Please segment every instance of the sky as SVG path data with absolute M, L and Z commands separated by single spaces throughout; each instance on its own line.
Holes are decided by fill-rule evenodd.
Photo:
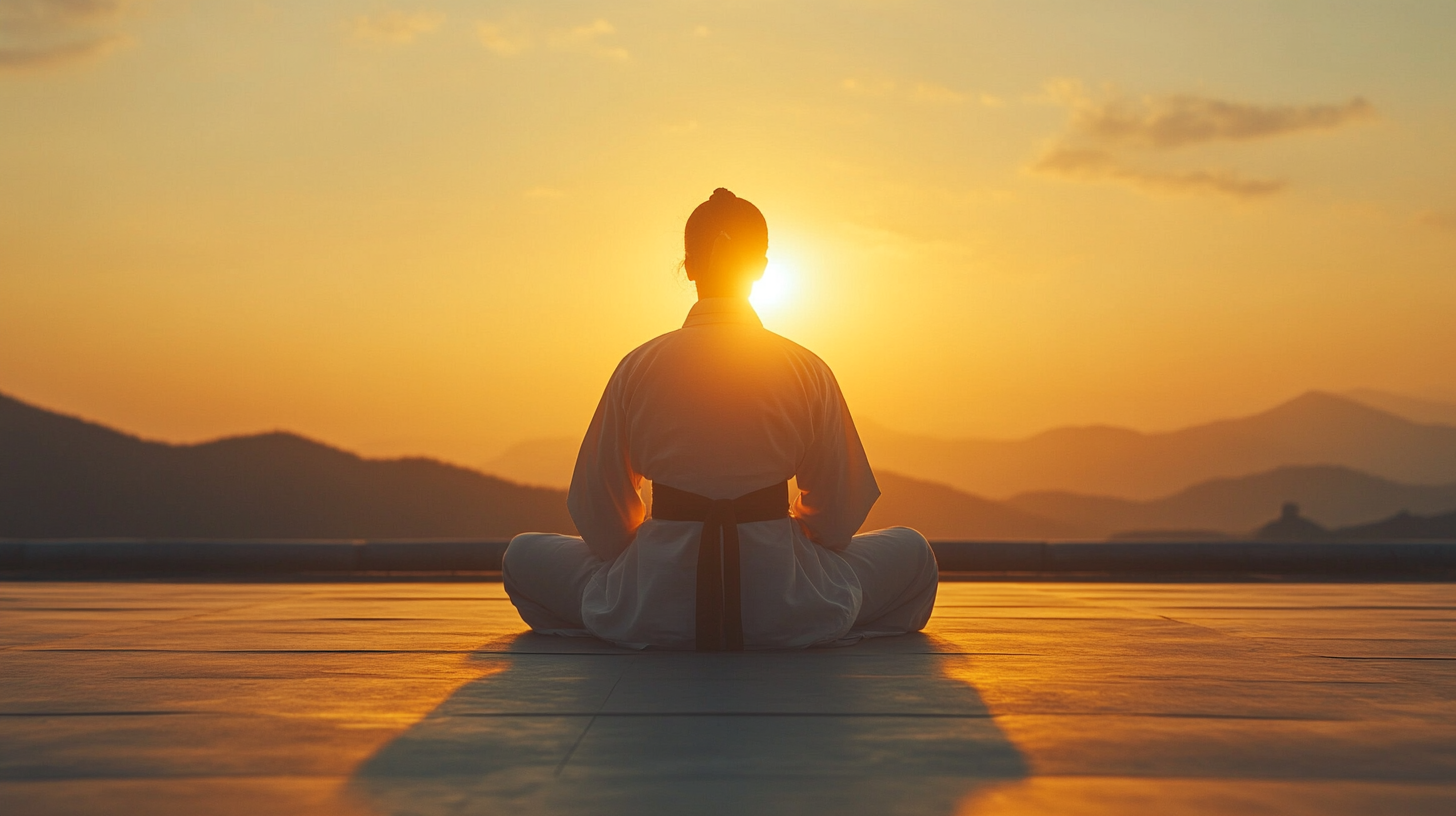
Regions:
M 683 220 L 718 185 L 757 203 L 770 223 L 770 270 L 755 297 L 766 326 L 817 351 L 836 371 L 856 417 L 900 430 L 946 436 L 1017 437 L 1058 425 L 1105 423 L 1155 431 L 1261 410 L 1310 389 L 1372 388 L 1456 400 L 1456 4 L 1448 2 L 564 2 L 185 2 L 181 0 L 0 0 L 0 392 L 153 438 L 179 442 L 283 428 L 374 456 L 424 454 L 476 466 L 521 439 L 580 434 L 616 361 L 638 344 L 679 326 L 695 295 L 679 269 Z

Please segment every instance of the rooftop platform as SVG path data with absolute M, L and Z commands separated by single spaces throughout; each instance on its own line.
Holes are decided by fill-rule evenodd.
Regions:
M 1395 580 L 1456 580 L 1456 541 L 1095 541 L 939 541 L 931 541 L 941 572 L 971 574 L 982 580 L 995 578 L 1028 579 L 1251 580 L 1286 579 Z M 312 577 L 427 575 L 479 575 L 499 571 L 507 540 L 320 540 L 98 539 L 42 540 L 0 539 L 0 579 L 32 577 L 59 579 L 93 576 L 179 577 L 188 576 Z
M 644 814 L 1377 814 L 1456 813 L 1456 583 L 946 583 L 927 633 L 832 650 L 726 655 L 633 653 L 590 641 L 546 638 L 525 633 L 498 582 L 179 583 L 0 582 L 0 811 L 9 814 Z

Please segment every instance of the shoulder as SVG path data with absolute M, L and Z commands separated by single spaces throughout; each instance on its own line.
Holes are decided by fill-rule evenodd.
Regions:
M 643 343 L 624 356 L 619 365 L 619 369 L 629 367 L 633 364 L 650 358 L 679 339 L 683 331 L 681 328 L 660 335 Z
M 637 372 L 651 365 L 652 360 L 660 354 L 662 350 L 669 346 L 678 338 L 682 330 L 678 329 L 658 336 L 638 346 L 622 358 L 617 365 L 611 377 L 611 383 L 618 383 L 631 377 Z
M 777 344 L 785 355 L 804 368 L 826 377 L 833 379 L 833 373 L 829 366 L 817 354 L 805 347 L 765 328 L 764 333 L 772 338 L 773 342 Z

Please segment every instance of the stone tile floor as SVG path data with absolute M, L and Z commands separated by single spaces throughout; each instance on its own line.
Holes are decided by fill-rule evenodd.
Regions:
M 726 655 L 632 653 L 598 643 L 527 635 L 498 583 L 36 583 L 0 583 L 0 814 L 536 814 L 1456 814 L 1456 584 L 1152 584 L 946 583 L 926 634 L 811 652 Z

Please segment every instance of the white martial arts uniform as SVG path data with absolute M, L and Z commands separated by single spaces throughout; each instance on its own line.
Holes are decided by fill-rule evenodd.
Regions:
M 732 499 L 795 477 L 800 491 L 789 518 L 740 524 L 742 617 L 746 648 L 793 648 L 920 630 L 933 608 L 938 578 L 934 558 L 924 538 L 913 529 L 893 528 L 856 536 L 879 491 L 839 387 L 830 369 L 813 353 L 764 328 L 747 300 L 720 298 L 698 300 L 681 329 L 656 338 L 628 354 L 612 375 L 581 446 L 567 502 L 581 537 L 531 533 L 515 537 L 506 551 L 503 568 L 505 589 L 527 623 L 537 632 L 596 637 L 631 647 L 693 648 L 695 635 L 696 565 L 702 522 L 649 519 L 638 492 L 642 478 L 714 499 Z

